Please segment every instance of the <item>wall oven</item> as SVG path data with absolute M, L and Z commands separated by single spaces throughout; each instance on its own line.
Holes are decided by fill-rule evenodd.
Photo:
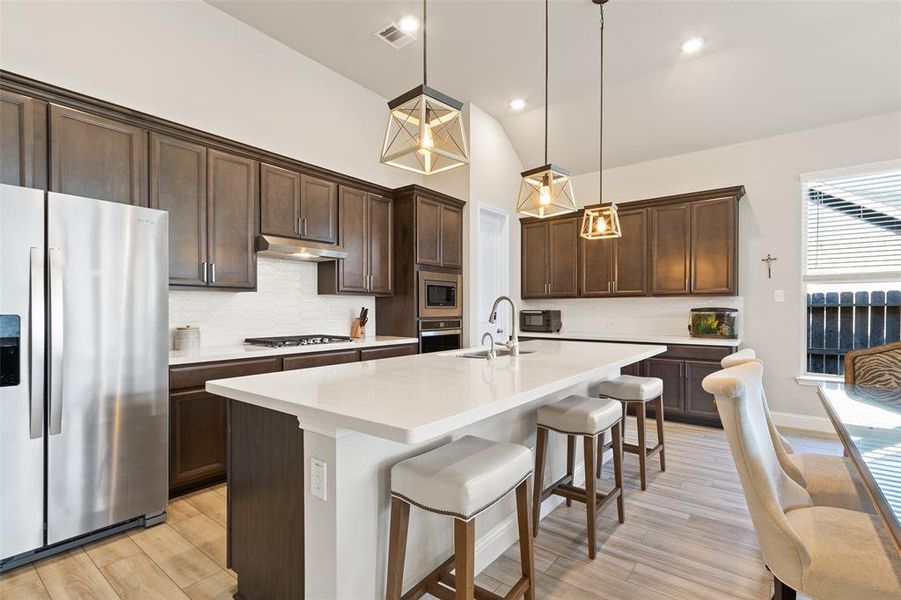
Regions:
M 428 353 L 460 349 L 462 345 L 462 322 L 458 319 L 450 319 L 448 320 L 420 320 L 419 327 L 420 353 Z
M 419 271 L 419 318 L 431 318 L 462 317 L 462 276 L 458 273 L 435 272 L 429 271 Z

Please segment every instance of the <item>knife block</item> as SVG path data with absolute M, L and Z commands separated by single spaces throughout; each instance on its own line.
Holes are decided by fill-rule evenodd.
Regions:
M 365 338 L 365 326 L 360 324 L 360 318 L 354 318 L 351 329 L 350 336 L 353 339 L 360 339 Z

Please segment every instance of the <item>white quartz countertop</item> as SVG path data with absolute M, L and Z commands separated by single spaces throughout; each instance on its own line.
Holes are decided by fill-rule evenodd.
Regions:
M 420 342 L 417 338 L 386 336 L 377 336 L 355 341 L 314 345 L 273 348 L 241 344 L 230 346 L 204 347 L 197 350 L 187 351 L 169 351 L 169 365 L 178 365 L 273 356 L 290 355 L 357 349 L 372 348 L 385 346 L 411 344 Z
M 735 339 L 719 338 L 697 338 L 686 336 L 647 334 L 617 334 L 565 332 L 555 333 L 525 332 L 519 332 L 520 337 L 548 339 L 623 342 L 677 345 L 720 346 L 734 347 L 739 346 L 743 341 L 739 338 Z
M 502 356 L 493 361 L 456 356 L 466 350 L 398 357 L 372 361 L 209 381 L 205 387 L 210 393 L 298 416 L 303 429 L 305 419 L 320 426 L 361 432 L 385 439 L 411 444 L 429 441 L 474 423 L 576 385 L 607 377 L 611 371 L 665 352 L 666 346 L 594 343 L 552 340 L 533 340 L 521 343 L 521 349 L 535 352 L 516 357 Z

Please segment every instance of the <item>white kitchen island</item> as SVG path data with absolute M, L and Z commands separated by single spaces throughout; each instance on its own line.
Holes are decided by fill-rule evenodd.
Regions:
M 537 340 L 522 343 L 519 357 L 502 356 L 493 361 L 455 356 L 465 351 L 409 356 L 207 382 L 207 391 L 230 399 L 229 547 L 230 565 L 238 574 L 238 596 L 246 600 L 297 593 L 299 588 L 307 598 L 370 599 L 384 596 L 389 516 L 390 467 L 395 463 L 468 434 L 534 446 L 536 409 L 572 393 L 591 393 L 594 383 L 617 376 L 621 368 L 664 352 L 665 346 Z M 452 554 L 452 525 L 448 519 L 413 509 L 411 515 L 405 578 L 407 586 L 417 581 Z M 477 570 L 490 563 L 516 540 L 513 502 L 510 497 L 480 516 L 477 525 Z M 547 481 L 559 479 L 565 468 L 564 436 L 551 436 Z M 277 509 L 284 504 L 283 510 L 302 511 L 302 525 Z M 292 562 L 284 560 L 286 551 L 302 556 L 290 574 Z M 313 460 L 324 464 L 323 474 L 310 471 Z M 552 499 L 546 500 L 543 513 L 553 508 Z M 291 489 L 304 498 L 291 499 Z

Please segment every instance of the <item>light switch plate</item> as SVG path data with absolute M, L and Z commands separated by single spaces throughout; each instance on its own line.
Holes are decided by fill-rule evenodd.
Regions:
M 778 289 L 773 291 L 773 301 L 779 303 L 784 302 L 785 300 L 785 294 L 784 290 Z
M 311 494 L 315 497 L 327 502 L 327 463 L 311 457 L 310 478 Z
M 606 324 L 606 330 L 611 331 L 615 330 L 616 326 L 616 322 L 614 321 L 607 321 Z

